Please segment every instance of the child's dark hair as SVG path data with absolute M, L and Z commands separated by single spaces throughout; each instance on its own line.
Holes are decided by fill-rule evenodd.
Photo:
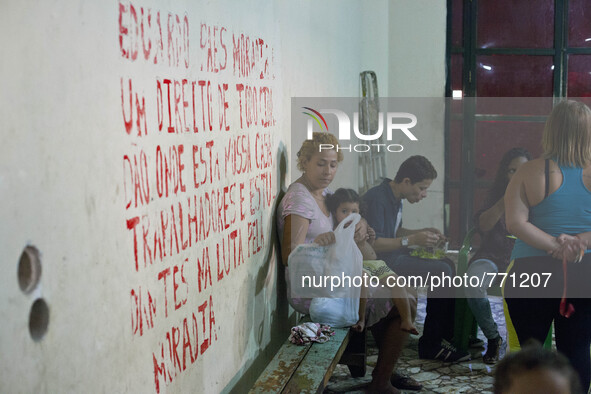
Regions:
M 358 203 L 360 206 L 360 212 L 361 210 L 361 200 L 359 194 L 355 190 L 351 189 L 343 188 L 339 188 L 332 194 L 327 196 L 325 201 L 328 208 L 330 212 L 334 214 L 337 210 L 339 205 L 343 203 Z
M 494 394 L 501 394 L 507 392 L 511 386 L 515 378 L 524 372 L 542 369 L 557 371 L 567 378 L 570 384 L 570 389 L 571 393 L 582 393 L 578 375 L 574 370 L 566 357 L 557 352 L 542 348 L 539 342 L 531 340 L 518 352 L 510 353 L 498 363 L 494 377 Z

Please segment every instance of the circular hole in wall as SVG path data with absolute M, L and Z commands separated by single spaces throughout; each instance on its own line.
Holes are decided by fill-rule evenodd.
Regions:
M 47 304 L 44 299 L 37 299 L 33 304 L 31 308 L 29 319 L 29 329 L 31 337 L 35 341 L 39 341 L 43 338 L 47 331 L 49 323 L 49 308 Z
M 18 269 L 18 279 L 21 290 L 25 293 L 29 293 L 39 284 L 41 273 L 41 265 L 39 257 L 39 251 L 33 246 L 27 246 L 23 251 L 19 260 Z

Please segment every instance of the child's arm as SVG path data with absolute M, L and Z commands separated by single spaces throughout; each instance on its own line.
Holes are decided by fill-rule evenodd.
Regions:
M 363 258 L 363 260 L 376 260 L 377 256 L 374 250 L 370 244 L 366 241 L 365 240 L 358 243 L 357 244 L 358 247 L 362 254 Z

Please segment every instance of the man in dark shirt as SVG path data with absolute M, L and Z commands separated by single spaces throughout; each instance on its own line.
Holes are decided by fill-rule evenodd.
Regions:
M 452 278 L 456 272 L 450 260 L 423 259 L 410 256 L 408 246 L 432 247 L 445 238 L 438 229 L 426 228 L 418 230 L 410 230 L 402 227 L 402 213 L 403 199 L 415 204 L 426 197 L 428 188 L 437 176 L 437 172 L 431 163 L 424 156 L 413 156 L 402 163 L 394 179 L 385 179 L 383 183 L 367 191 L 362 199 L 366 208 L 364 215 L 369 225 L 375 230 L 376 238 L 373 247 L 378 254 L 378 258 L 384 260 L 388 266 L 400 276 L 420 276 L 424 278 L 430 275 L 446 275 Z M 438 287 L 429 292 L 423 334 L 419 341 L 419 357 L 447 361 L 462 361 L 470 359 L 470 354 L 459 351 L 449 342 L 453 335 L 454 312 L 455 306 L 454 289 L 449 287 Z

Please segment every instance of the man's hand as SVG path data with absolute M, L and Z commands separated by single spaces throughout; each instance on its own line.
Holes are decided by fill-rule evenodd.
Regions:
M 435 232 L 423 230 L 409 236 L 409 244 L 426 247 L 432 247 L 436 245 L 442 236 L 441 232 Z
M 336 238 L 335 237 L 334 232 L 327 232 L 319 235 L 315 238 L 313 242 L 321 246 L 326 246 L 332 244 L 336 242 Z
M 444 239 L 446 238 L 440 230 L 436 228 L 424 228 L 419 231 L 426 231 L 431 232 L 436 234 L 441 238 L 439 239 Z
M 367 240 L 370 245 L 373 245 L 376 239 L 376 235 L 375 230 L 371 227 L 368 226 L 368 238 Z

